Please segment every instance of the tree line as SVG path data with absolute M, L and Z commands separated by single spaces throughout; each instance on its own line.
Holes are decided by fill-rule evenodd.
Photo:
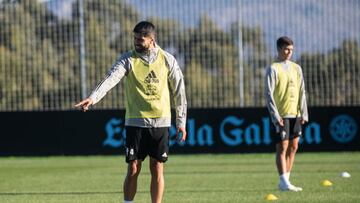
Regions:
M 21 1 L 4 0 L 0 4 L 0 111 L 27 110 L 65 110 L 73 108 L 73 104 L 81 98 L 80 63 L 79 45 L 80 39 L 78 3 L 74 1 L 72 15 L 65 18 L 57 16 L 43 4 L 25 0 Z M 243 102 L 245 107 L 264 106 L 263 85 L 265 67 L 273 60 L 266 45 L 262 28 L 241 26 L 235 22 L 229 30 L 222 29 L 207 16 L 203 14 L 196 26 L 188 28 L 176 20 L 153 17 L 149 19 L 157 26 L 157 43 L 166 50 L 175 55 L 184 72 L 189 107 L 195 108 L 232 107 L 239 107 L 241 97 L 239 88 L 243 86 Z M 84 5 L 86 84 L 89 92 L 101 80 L 119 55 L 132 48 L 132 28 L 141 18 L 137 10 L 123 1 L 86 0 Z M 360 55 L 358 41 L 347 39 L 338 47 L 325 53 L 303 53 L 297 61 L 303 68 L 308 94 L 309 105 L 319 106 L 340 105 L 360 105 L 360 92 L 356 90 L 360 87 L 359 76 Z M 98 104 L 96 108 L 124 108 L 122 84 L 118 86 Z

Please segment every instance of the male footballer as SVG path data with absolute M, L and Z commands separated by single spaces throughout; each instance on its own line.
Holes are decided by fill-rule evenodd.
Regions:
M 302 125 L 308 121 L 308 115 L 305 91 L 304 80 L 301 67 L 290 60 L 293 53 L 294 43 L 289 37 L 284 36 L 277 39 L 277 47 L 278 55 L 277 60 L 270 65 L 266 70 L 265 83 L 265 94 L 267 107 L 274 125 L 275 133 L 274 139 L 276 143 L 276 165 L 280 178 L 279 189 L 282 191 L 293 191 L 295 192 L 302 191 L 301 187 L 294 186 L 290 181 L 290 175 L 298 147 L 299 139 L 302 134 Z
M 124 197 L 124 202 L 128 203 L 132 202 L 135 196 L 137 188 L 137 181 L 142 165 L 142 161 L 149 155 L 151 178 L 150 190 L 152 203 L 160 203 L 162 200 L 164 189 L 163 163 L 167 161 L 169 152 L 169 128 L 171 125 L 171 100 L 175 107 L 176 113 L 176 125 L 179 139 L 185 142 L 186 136 L 185 123 L 186 125 L 187 104 L 184 81 L 183 75 L 174 56 L 163 50 L 156 43 L 156 34 L 155 27 L 151 22 L 143 21 L 137 24 L 133 30 L 134 49 L 127 52 L 120 56 L 106 76 L 93 91 L 90 96 L 77 104 L 75 105 L 87 111 L 90 106 L 95 104 L 101 100 L 109 90 L 119 83 L 121 79 L 125 78 L 125 103 L 126 113 L 125 118 L 126 140 L 126 161 L 128 164 L 127 174 L 125 178 L 123 187 Z

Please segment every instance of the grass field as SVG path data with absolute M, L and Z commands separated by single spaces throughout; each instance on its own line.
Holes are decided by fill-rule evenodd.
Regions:
M 274 164 L 274 154 L 231 154 L 209 155 L 171 155 L 165 166 L 165 178 L 166 186 L 164 198 L 164 202 L 173 203 L 192 203 L 227 202 L 231 203 L 238 202 L 268 202 L 263 198 L 270 192 L 280 198 L 275 202 L 327 202 L 360 202 L 360 152 L 354 153 L 299 153 L 295 162 L 295 168 L 291 175 L 292 181 L 295 185 L 302 186 L 304 190 L 298 193 L 282 192 L 277 191 L 278 178 Z M 15 202 L 45 203 L 60 202 L 122 202 L 122 184 L 126 168 L 123 156 L 86 156 L 82 157 L 18 157 L 0 158 L 0 203 Z M 149 187 L 150 176 L 148 166 L 148 159 L 146 159 L 139 178 L 138 191 L 134 202 L 150 202 Z M 338 175 L 344 170 L 351 174 L 352 178 L 342 178 Z M 330 187 L 325 187 L 320 184 L 326 178 L 334 184 Z

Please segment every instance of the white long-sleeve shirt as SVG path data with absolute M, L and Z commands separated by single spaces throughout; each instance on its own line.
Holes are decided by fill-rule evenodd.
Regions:
M 277 123 L 279 122 L 281 118 L 293 118 L 297 116 L 295 115 L 285 115 L 281 116 L 278 109 L 280 107 L 276 106 L 282 104 L 276 104 L 274 97 L 274 93 L 276 85 L 279 81 L 279 77 L 275 67 L 272 65 L 266 68 L 265 83 L 265 94 L 266 104 L 269 111 L 273 123 Z M 300 112 L 300 116 L 303 120 L 308 121 L 308 114 L 306 97 L 304 80 L 301 67 L 297 64 L 296 63 L 296 68 L 299 75 L 301 81 L 300 84 L 298 92 L 299 96 L 299 98 L 298 107 Z M 290 67 L 290 61 L 281 61 L 283 62 L 278 62 L 282 65 L 281 66 L 284 71 L 289 71 Z
M 170 93 L 170 97 L 174 106 L 176 113 L 176 125 L 179 129 L 179 127 L 185 128 L 186 124 L 187 108 L 187 104 L 184 81 L 184 78 L 180 68 L 175 58 L 168 52 L 164 51 L 165 56 L 166 64 L 169 69 L 168 80 Z M 100 101 L 107 93 L 111 89 L 117 84 L 132 70 L 131 56 L 132 52 L 129 51 L 119 57 L 114 64 L 106 76 L 97 86 L 92 92 L 89 97 L 93 100 L 94 104 Z M 125 126 L 148 127 L 146 128 L 155 127 L 171 127 L 171 118 L 129 118 L 125 120 Z M 147 54 L 142 54 L 138 53 L 141 58 L 148 63 L 151 63 L 155 61 L 158 55 L 159 51 L 159 47 L 157 45 Z

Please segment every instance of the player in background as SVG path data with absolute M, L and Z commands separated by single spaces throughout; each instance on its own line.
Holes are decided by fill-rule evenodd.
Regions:
M 302 134 L 302 125 L 308 121 L 308 115 L 305 91 L 304 80 L 301 67 L 290 60 L 293 53 L 294 43 L 289 37 L 284 36 L 277 39 L 277 49 L 278 53 L 277 60 L 266 69 L 265 84 L 265 95 L 267 107 L 272 121 L 274 125 L 275 135 L 274 139 L 276 143 L 276 165 L 280 178 L 279 189 L 282 191 L 302 191 L 302 187 L 297 187 L 291 184 L 290 179 L 290 175 L 298 147 L 299 139 Z
M 176 124 L 179 141 L 185 141 L 186 137 L 186 131 L 185 129 L 187 105 L 183 75 L 175 58 L 170 54 L 159 47 L 156 43 L 156 34 L 155 27 L 152 23 L 145 21 L 141 21 L 133 29 L 134 39 L 134 50 L 130 50 L 119 57 L 106 76 L 93 91 L 89 97 L 74 106 L 81 107 L 84 111 L 88 110 L 90 106 L 95 104 L 101 100 L 109 90 L 119 83 L 121 79 L 125 78 L 125 99 L 126 114 L 125 118 L 126 140 L 126 161 L 128 164 L 128 168 L 123 187 L 124 197 L 124 202 L 132 202 L 136 193 L 138 176 L 141 170 L 142 163 L 148 154 L 149 156 L 151 179 L 150 189 L 152 202 L 157 203 L 162 201 L 164 189 L 164 177 L 163 173 L 164 169 L 163 163 L 167 161 L 169 150 L 169 128 L 171 125 L 171 100 L 175 107 L 176 113 Z

